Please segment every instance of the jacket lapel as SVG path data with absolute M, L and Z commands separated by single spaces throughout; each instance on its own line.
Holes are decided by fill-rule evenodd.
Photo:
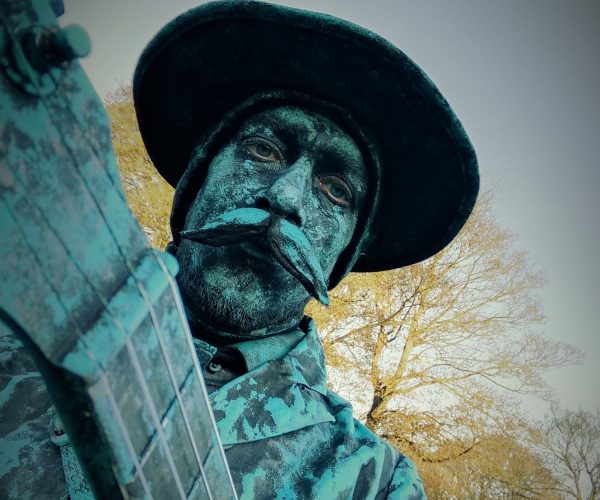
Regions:
M 306 335 L 288 354 L 279 359 L 262 365 L 225 385 L 211 394 L 214 414 L 223 444 L 229 445 L 260 440 L 280 435 L 323 422 L 333 422 L 335 419 L 324 403 L 323 397 L 326 393 L 324 353 L 315 329 L 311 320 Z

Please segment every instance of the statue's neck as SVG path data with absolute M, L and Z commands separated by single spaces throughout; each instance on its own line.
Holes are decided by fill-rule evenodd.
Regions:
M 280 334 L 296 329 L 303 317 L 303 314 L 291 318 L 277 324 L 264 327 L 248 331 L 241 329 L 237 331 L 230 328 L 225 328 L 205 318 L 201 318 L 197 316 L 191 317 L 188 310 L 188 318 L 193 336 L 217 347 L 241 342 L 254 339 L 258 339 Z

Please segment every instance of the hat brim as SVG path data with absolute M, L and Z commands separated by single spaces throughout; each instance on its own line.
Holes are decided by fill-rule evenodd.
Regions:
M 328 15 L 255 2 L 224 1 L 205 4 L 178 17 L 159 32 L 142 54 L 134 76 L 134 98 L 141 133 L 151 158 L 160 174 L 174 187 L 187 167 L 191 153 L 199 138 L 212 129 L 229 110 L 258 92 L 269 90 L 299 91 L 333 103 L 347 110 L 377 143 L 382 167 L 380 205 L 377 215 L 377 234 L 352 271 L 376 271 L 402 267 L 430 257 L 449 243 L 463 226 L 475 203 L 479 182 L 475 153 L 462 126 L 444 98 L 423 71 L 400 50 L 379 36 L 361 27 Z

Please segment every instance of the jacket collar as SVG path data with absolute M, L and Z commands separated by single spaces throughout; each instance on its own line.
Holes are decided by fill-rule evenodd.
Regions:
M 210 395 L 215 416 L 223 444 L 227 445 L 260 440 L 279 435 L 323 422 L 335 420 L 323 401 L 323 396 L 327 395 L 325 360 L 323 349 L 314 324 L 310 318 L 304 318 L 299 328 L 305 333 L 297 345 L 282 357 L 261 365 L 225 385 Z
M 273 336 L 258 338 L 254 340 L 246 340 L 229 346 L 239 351 L 243 357 L 248 371 L 251 371 L 263 364 L 270 361 L 281 358 L 291 351 L 302 339 L 306 334 L 297 326 L 292 329 Z
M 250 371 L 267 362 L 283 357 L 302 340 L 306 333 L 296 322 L 293 327 L 266 336 L 262 336 L 240 340 L 237 336 L 238 342 L 225 344 L 224 347 L 218 348 L 203 340 L 197 337 L 193 337 L 193 341 L 200 364 L 204 368 L 219 351 L 233 349 L 239 352 L 244 360 L 247 370 Z M 310 322 L 310 318 L 303 318 L 299 325 Z M 222 332 L 217 335 L 216 339 L 222 340 L 219 336 L 226 335 Z M 269 329 L 265 328 L 260 331 L 265 332 Z

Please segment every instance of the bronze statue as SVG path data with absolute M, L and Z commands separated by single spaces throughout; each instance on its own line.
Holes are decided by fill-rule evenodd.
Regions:
M 368 30 L 331 16 L 256 2 L 223 1 L 207 4 L 187 12 L 162 29 L 142 54 L 134 78 L 134 99 L 141 131 L 150 156 L 163 177 L 176 188 L 171 220 L 173 239 L 167 250 L 179 261 L 177 282 L 235 490 L 241 498 L 424 498 L 423 486 L 412 463 L 352 417 L 351 405 L 327 388 L 324 355 L 315 327 L 303 311 L 311 296 L 327 305 L 329 291 L 351 271 L 369 272 L 400 267 L 428 258 L 449 243 L 470 215 L 478 190 L 477 164 L 473 149 L 456 116 L 428 77 L 401 51 Z M 183 480 L 174 482 L 183 497 L 201 495 Z M 85 482 L 74 472 L 72 479 L 85 497 Z M 153 488 L 141 481 L 139 491 L 148 493 Z

